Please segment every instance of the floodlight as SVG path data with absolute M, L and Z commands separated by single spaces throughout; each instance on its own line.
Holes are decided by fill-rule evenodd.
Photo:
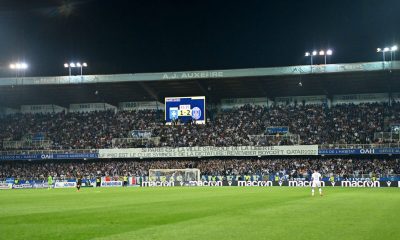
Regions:
M 334 52 L 330 49 L 326 51 L 326 55 L 332 55 L 333 53 Z
M 322 49 L 319 53 L 320 57 L 321 56 L 325 55 L 325 53 Z
M 20 68 L 23 69 L 27 69 L 28 67 L 29 66 L 25 63 L 20 63 Z

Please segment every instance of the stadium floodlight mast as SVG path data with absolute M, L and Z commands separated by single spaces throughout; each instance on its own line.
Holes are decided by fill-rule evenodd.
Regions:
M 317 51 L 315 50 L 313 51 L 310 53 L 311 52 L 306 52 L 305 55 L 305 57 L 310 57 L 310 62 L 312 67 L 313 63 L 313 57 L 317 55 Z
M 326 49 L 328 50 L 320 50 L 319 53 L 320 56 L 324 56 L 324 63 L 326 66 L 327 62 L 327 56 L 331 56 L 333 53 L 334 52 L 330 49 Z
M 85 62 L 82 63 L 82 64 L 79 62 L 73 63 L 75 62 L 69 62 L 71 63 L 66 63 L 65 62 L 64 67 L 69 69 L 69 76 L 71 76 L 72 68 L 80 68 L 80 74 L 82 77 L 83 73 L 83 69 L 84 67 L 88 67 L 88 64 Z
M 28 69 L 28 64 L 24 62 L 14 62 L 16 63 L 11 63 L 9 66 L 9 68 L 16 71 L 16 77 L 18 77 L 20 72 L 22 72 L 22 77 L 24 77 L 25 70 Z
M 390 52 L 391 57 L 391 61 L 393 61 L 393 55 L 397 50 L 398 52 L 398 46 L 396 45 L 394 45 L 391 47 L 377 48 L 377 52 L 380 53 L 382 53 L 383 61 L 384 62 L 386 61 L 385 54 L 386 52 Z
M 311 73 L 313 70 L 313 57 L 317 55 L 317 51 L 315 50 L 311 52 L 306 52 L 305 55 L 305 57 L 310 57 L 310 59 Z

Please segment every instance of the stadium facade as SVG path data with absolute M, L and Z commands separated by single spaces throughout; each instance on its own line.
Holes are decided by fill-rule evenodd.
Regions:
M 389 105 L 400 100 L 400 61 L 382 62 L 320 65 L 249 69 L 135 74 L 45 77 L 4 78 L 0 80 L 0 114 L 4 117 L 15 114 L 38 114 L 96 112 L 107 111 L 164 110 L 164 97 L 206 96 L 207 108 L 219 112 L 248 105 L 260 106 L 268 108 L 279 105 L 322 105 L 327 108 L 342 104 L 370 104 L 377 103 Z M 105 148 L 76 149 L 52 149 L 48 147 L 39 150 L 3 148 L 0 154 L 0 161 L 32 160 L 134 159 L 155 159 L 239 157 L 302 156 L 371 156 L 376 155 L 395 156 L 400 154 L 399 140 L 396 136 L 397 131 L 376 133 L 381 139 L 390 141 L 367 143 L 349 142 L 342 144 L 328 144 L 324 143 L 302 144 L 290 138 L 292 144 L 265 146 L 252 145 L 216 146 L 187 146 L 181 147 L 161 146 L 154 148 L 109 147 Z M 276 129 L 282 132 L 282 126 L 270 126 Z M 3 146 L 10 143 L 3 138 Z M 397 176 L 391 180 L 398 180 Z M 144 131 L 137 134 L 146 134 Z

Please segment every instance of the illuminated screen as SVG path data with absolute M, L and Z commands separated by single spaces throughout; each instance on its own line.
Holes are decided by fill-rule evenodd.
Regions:
M 205 124 L 205 96 L 199 96 L 197 97 L 169 97 L 165 98 L 165 120 L 167 124 L 171 124 L 174 119 L 179 120 L 184 123 L 190 122 L 194 120 L 197 124 Z

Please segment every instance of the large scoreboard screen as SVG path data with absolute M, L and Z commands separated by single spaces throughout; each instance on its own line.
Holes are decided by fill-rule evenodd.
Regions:
M 205 124 L 205 96 L 198 96 L 196 97 L 169 97 L 165 98 L 165 120 L 167 124 L 171 124 L 171 122 L 175 120 L 179 120 L 184 123 L 194 121 L 199 124 Z

